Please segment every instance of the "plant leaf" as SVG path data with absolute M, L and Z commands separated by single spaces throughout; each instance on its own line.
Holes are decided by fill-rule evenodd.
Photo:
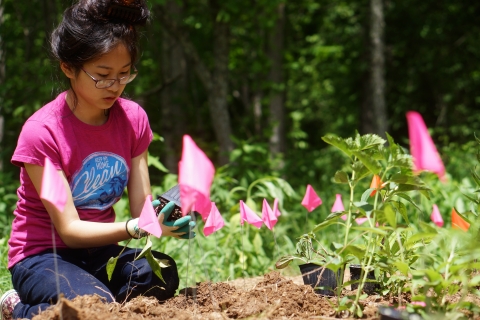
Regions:
M 347 212 L 343 211 L 338 211 L 336 212 L 330 213 L 326 218 L 325 220 L 330 220 L 341 216 L 345 214 Z
M 426 243 L 430 242 L 433 238 L 437 236 L 438 233 L 429 233 L 419 232 L 421 233 L 416 233 L 407 239 L 404 245 L 404 246 L 407 250 L 409 249 L 418 242 Z
M 358 181 L 369 175 L 370 173 L 369 169 L 360 161 L 356 161 L 352 164 L 352 168 L 355 173 L 355 177 L 354 181 Z
M 118 262 L 118 257 L 111 257 L 108 261 L 106 267 L 106 269 L 109 282 L 110 281 L 114 270 L 116 266 L 117 260 Z
M 145 257 L 155 275 L 161 279 L 164 283 L 166 283 L 164 279 L 163 278 L 161 271 L 162 268 L 159 262 L 152 254 L 150 250 L 148 250 L 148 251 L 145 255 Z
M 354 202 L 353 205 L 361 211 L 366 214 L 367 212 L 371 212 L 374 208 L 373 205 L 367 202 L 360 201 L 362 202 Z
M 378 228 L 374 228 L 366 227 L 355 226 L 350 229 L 362 231 L 366 231 L 381 235 L 385 236 L 389 234 L 385 231 Z
M 328 219 L 330 220 L 325 220 L 325 221 L 321 223 L 316 225 L 313 229 L 312 232 L 316 232 L 325 228 L 328 226 L 335 224 L 343 225 L 343 223 L 338 221 L 335 219 Z
M 159 157 L 153 156 L 149 153 L 148 156 L 148 166 L 152 166 L 165 173 L 169 173 L 169 170 L 160 162 Z
M 399 184 L 397 190 L 396 188 L 395 193 L 399 192 L 414 191 L 422 191 L 420 190 L 430 191 L 431 189 L 426 186 L 420 185 L 403 184 Z
M 399 197 L 406 200 L 407 201 L 413 205 L 417 210 L 421 211 L 420 207 L 414 202 L 410 196 L 404 193 L 396 193 L 395 196 Z
M 409 265 L 407 263 L 400 261 L 395 261 L 394 264 L 400 272 L 404 275 L 408 277 L 409 273 Z
M 146 239 L 146 243 L 143 249 L 139 255 L 134 259 L 137 260 L 138 260 L 144 257 L 149 252 L 151 252 L 152 243 L 150 239 L 150 236 L 147 236 Z
M 368 189 L 362 194 L 361 198 L 361 202 L 367 202 L 367 201 L 369 198 L 371 194 L 375 189 L 374 188 L 370 188 Z
M 355 151 L 351 153 L 353 153 L 368 169 L 368 170 L 374 174 L 378 174 L 381 170 L 382 168 L 380 164 L 375 160 L 373 159 L 372 155 L 362 151 Z
M 409 224 L 409 222 L 407 210 L 406 206 L 403 203 L 399 201 L 391 201 L 390 203 L 401 215 L 407 224 Z
M 345 254 L 350 254 L 356 257 L 357 259 L 362 260 L 365 255 L 365 249 L 363 249 L 360 247 L 356 245 L 349 245 L 345 247 L 343 252 L 347 253 Z
M 378 135 L 374 134 L 366 134 L 361 136 L 359 135 L 356 136 L 356 141 L 358 145 L 359 150 L 364 150 L 376 147 L 382 147 L 386 142 L 386 140 L 385 140 Z
M 275 264 L 275 267 L 278 269 L 282 269 L 288 266 L 294 259 L 294 257 L 290 255 L 286 256 L 284 256 L 280 258 L 279 259 Z
M 343 171 L 338 171 L 335 173 L 334 180 L 336 183 L 345 184 L 349 182 L 348 175 Z
M 396 214 L 395 211 L 389 203 L 388 202 L 385 206 L 384 211 L 385 217 L 388 223 L 394 228 L 396 228 L 397 224 Z
M 345 140 L 341 138 L 331 134 L 327 134 L 326 136 L 322 137 L 322 140 L 344 152 L 350 158 L 352 154 L 351 149 L 348 145 Z

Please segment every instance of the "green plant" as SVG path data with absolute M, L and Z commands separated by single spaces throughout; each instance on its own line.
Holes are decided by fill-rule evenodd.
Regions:
M 379 243 L 377 243 L 377 249 L 373 255 L 372 265 L 376 267 L 378 275 L 377 278 L 380 284 L 382 295 L 398 295 L 397 300 L 399 305 L 402 306 L 402 293 L 410 291 L 411 273 L 414 268 L 414 266 L 421 256 L 420 252 L 431 240 L 435 236 L 435 232 L 419 232 L 413 223 L 408 227 L 398 227 L 390 230 L 388 234 L 383 237 L 379 238 Z M 430 230 L 434 228 L 423 222 L 418 222 L 422 225 Z
M 411 273 L 412 277 L 411 286 L 412 300 L 420 301 L 425 304 L 425 308 L 417 308 L 417 312 L 421 313 L 426 319 L 432 318 L 439 314 L 445 315 L 447 319 L 464 319 L 466 315 L 479 315 L 480 307 L 467 298 L 472 293 L 479 295 L 480 276 L 478 272 L 480 265 L 478 261 L 480 240 L 480 226 L 476 219 L 467 219 L 468 216 L 478 217 L 480 202 L 478 194 L 480 190 L 480 177 L 476 171 L 477 165 L 471 171 L 471 175 L 476 186 L 471 194 L 463 194 L 470 201 L 469 210 L 464 211 L 462 216 L 471 224 L 467 232 L 451 228 L 435 228 L 426 224 L 420 224 L 423 232 L 415 236 L 419 237 L 422 233 L 432 239 L 420 254 L 422 264 L 415 270 L 404 270 Z M 477 153 L 477 161 L 480 162 L 480 153 Z M 475 136 L 477 144 L 480 144 L 480 140 Z
M 278 269 L 282 269 L 288 266 L 293 260 L 298 260 L 304 263 L 312 263 L 325 266 L 334 261 L 335 255 L 334 251 L 330 250 L 323 246 L 317 241 L 314 233 L 310 232 L 299 237 L 296 246 L 296 253 L 292 255 L 287 255 L 283 256 L 276 262 L 275 267 Z M 314 247 L 313 241 L 317 244 Z M 319 249 L 316 248 L 318 245 Z
M 145 257 L 155 275 L 157 275 L 161 280 L 165 282 L 162 275 L 161 270 L 162 269 L 170 266 L 168 260 L 160 259 L 155 258 L 151 252 L 152 248 L 152 243 L 150 239 L 150 235 L 145 236 L 145 244 L 141 253 L 134 259 L 137 260 Z M 108 279 L 110 281 L 117 262 L 120 255 L 121 255 L 132 239 L 129 239 L 122 250 L 117 257 L 111 257 L 107 263 L 106 268 Z
M 4 237 L 5 236 L 9 235 L 11 229 L 11 225 L 13 218 L 13 212 L 15 208 L 18 198 L 16 194 L 16 190 L 18 186 L 18 179 L 14 178 L 12 174 L 3 172 L 0 171 L 0 236 Z
M 291 213 L 285 206 L 286 202 L 295 197 L 295 192 L 285 180 L 272 176 L 257 176 L 252 182 L 246 177 L 237 180 L 231 175 L 230 166 L 217 169 L 211 190 L 211 198 L 216 204 L 225 222 L 225 227 L 206 238 L 201 231 L 203 224 L 201 220 L 197 219 L 197 227 L 199 231 L 194 241 L 179 241 L 167 239 L 153 239 L 154 249 L 167 253 L 176 261 L 179 272 L 182 281 L 188 281 L 187 277 L 194 278 L 196 282 L 203 278 L 205 281 L 234 279 L 240 277 L 263 275 L 271 268 L 271 261 L 293 249 L 294 245 L 291 240 L 292 224 L 284 223 L 285 219 L 292 219 Z M 240 217 L 239 200 L 244 200 L 252 210 L 259 212 L 263 198 L 267 198 L 270 202 L 276 197 L 279 201 L 279 207 L 282 214 L 273 231 L 263 227 L 259 229 L 240 224 Z M 188 252 L 188 259 L 185 258 L 185 252 Z
M 11 275 L 8 269 L 7 270 L 8 258 L 8 237 L 5 237 L 0 239 L 0 255 L 1 259 L 0 270 L 0 293 L 6 292 L 7 290 L 12 289 Z
M 434 315 L 443 314 L 448 319 L 454 319 L 465 318 L 465 312 L 476 315 L 480 314 L 480 307 L 469 299 L 468 295 L 472 293 L 479 294 L 480 276 L 476 270 L 480 269 L 480 264 L 477 260 L 480 253 L 479 225 L 475 224 L 468 232 L 452 229 L 441 229 L 424 226 L 424 231 L 434 235 L 430 245 L 423 250 L 422 255 L 424 260 L 423 267 L 411 271 L 412 279 L 412 300 L 424 302 L 426 307 L 416 310 L 427 318 Z
M 405 238 L 408 229 L 398 223 L 401 218 L 408 225 L 413 215 L 409 213 L 408 206 L 418 210 L 418 206 L 408 192 L 415 191 L 427 197 L 429 189 L 419 177 L 413 175 L 411 168 L 411 156 L 402 148 L 394 142 L 392 137 L 387 134 L 387 141 L 374 134 L 361 135 L 357 133 L 354 137 L 345 139 L 332 135 L 328 135 L 321 138 L 327 143 L 343 152 L 349 159 L 349 164 L 335 173 L 334 181 L 340 184 L 347 185 L 349 195 L 345 211 L 332 213 L 322 222 L 318 224 L 312 229 L 311 233 L 316 233 L 332 225 L 339 225 L 342 229 L 343 239 L 342 243 L 332 243 L 332 260 L 323 263 L 334 271 L 343 268 L 348 262 L 355 261 L 362 266 L 362 273 L 357 293 L 354 298 L 338 299 L 336 307 L 338 313 L 348 310 L 352 314 L 361 317 L 363 313 L 359 302 L 362 290 L 367 279 L 368 272 L 376 268 L 380 269 L 385 266 L 381 262 L 395 260 L 393 267 L 383 273 L 395 274 L 404 264 L 413 259 L 414 245 L 405 249 L 400 240 Z M 294 259 L 304 259 L 302 250 L 295 255 L 282 257 L 279 261 L 280 266 Z M 364 179 L 372 176 L 381 182 L 377 185 L 369 188 Z M 401 287 L 405 279 L 392 277 L 393 286 Z M 360 218 L 366 218 L 366 226 L 352 224 Z M 356 193 L 357 189 L 362 190 L 360 198 Z M 336 290 L 341 293 L 342 286 Z

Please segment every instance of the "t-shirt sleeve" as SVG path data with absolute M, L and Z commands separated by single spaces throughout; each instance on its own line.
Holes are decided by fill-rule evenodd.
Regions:
M 11 163 L 20 167 L 24 167 L 24 163 L 32 164 L 42 166 L 44 166 L 45 157 L 48 157 L 53 163 L 58 170 L 60 167 L 60 162 L 58 148 L 54 138 L 46 126 L 41 122 L 33 120 L 28 120 L 24 125 L 19 136 L 16 148 L 11 159 Z
M 149 122 L 148 117 L 144 109 L 137 104 L 137 133 L 136 131 L 137 138 L 137 142 L 134 147 L 132 151 L 132 159 L 140 155 L 146 150 L 153 139 L 153 134 Z

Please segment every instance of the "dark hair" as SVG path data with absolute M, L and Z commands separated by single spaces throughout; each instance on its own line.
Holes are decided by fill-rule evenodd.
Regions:
M 80 0 L 65 11 L 61 22 L 51 35 L 51 47 L 53 55 L 56 59 L 72 67 L 78 73 L 84 63 L 109 52 L 120 43 L 124 44 L 130 54 L 132 63 L 135 64 L 138 54 L 138 37 L 136 26 L 144 26 L 148 20 L 150 13 L 144 0 Z

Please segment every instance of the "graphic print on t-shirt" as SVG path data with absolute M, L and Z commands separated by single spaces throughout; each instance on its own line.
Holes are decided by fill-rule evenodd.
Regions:
M 103 210 L 110 207 L 120 199 L 128 180 L 128 168 L 125 159 L 116 154 L 107 152 L 96 152 L 87 157 L 82 163 L 82 167 L 73 175 L 71 187 L 73 199 L 75 206 L 80 209 L 94 209 Z

